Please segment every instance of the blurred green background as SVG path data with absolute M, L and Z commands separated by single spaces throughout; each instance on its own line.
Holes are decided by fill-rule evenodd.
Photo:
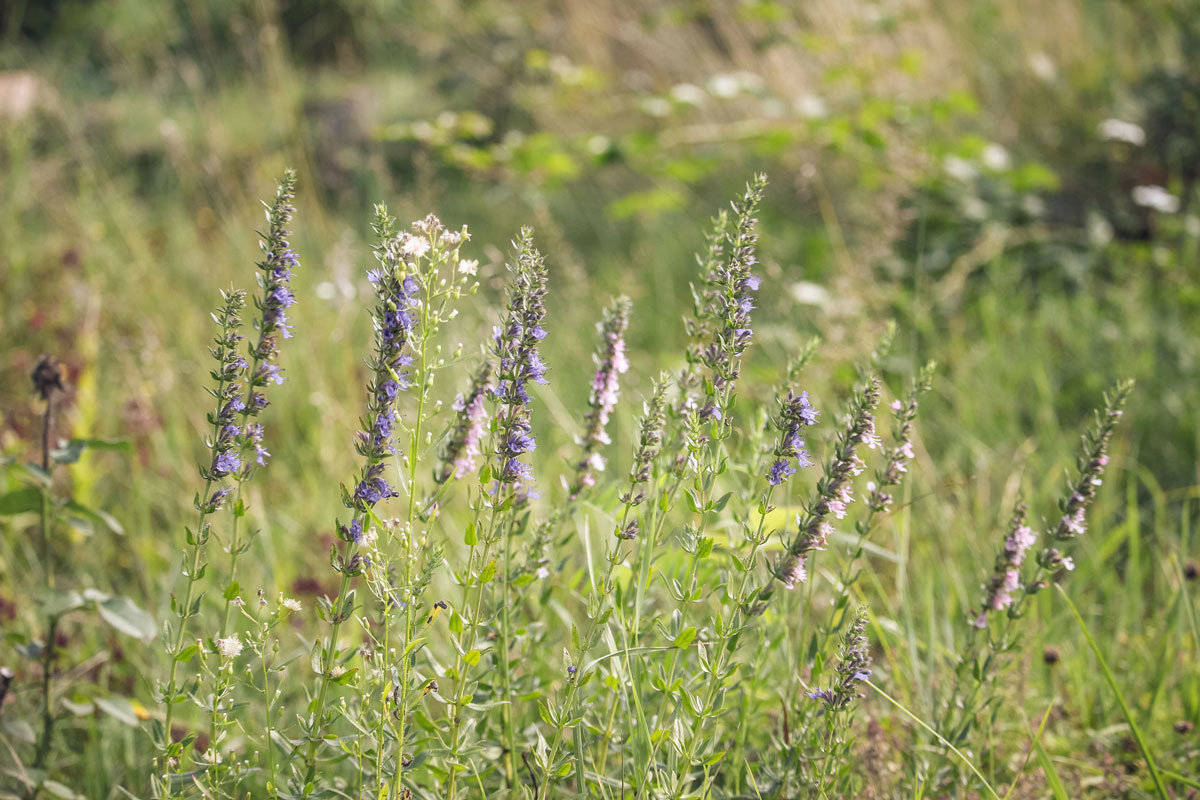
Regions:
M 682 358 L 682 324 L 705 223 L 759 169 L 772 177 L 762 217 L 763 291 L 747 391 L 766 399 L 789 354 L 814 333 L 825 341 L 811 374 L 829 412 L 891 317 L 901 331 L 886 374 L 895 393 L 916 364 L 935 358 L 942 368 L 923 413 L 912 526 L 884 535 L 902 566 L 881 568 L 879 615 L 890 613 L 927 642 L 911 658 L 912 695 L 921 696 L 922 658 L 943 657 L 990 564 L 1007 508 L 1021 487 L 1036 500 L 1055 497 L 1087 413 L 1117 378 L 1139 381 L 1101 506 L 1111 532 L 1084 543 L 1096 560 L 1079 577 L 1101 586 L 1105 641 L 1114 648 L 1138 639 L 1195 549 L 1200 343 L 1200 211 L 1194 203 L 1200 166 L 1200 5 L 1190 0 L 812 2 L 596 0 L 406 3 L 377 0 L 0 0 L 0 451 L 30 456 L 39 410 L 27 379 L 39 352 L 55 353 L 68 368 L 69 398 L 57 434 L 128 438 L 135 455 L 93 454 L 71 472 L 75 495 L 120 517 L 126 536 L 77 530 L 61 566 L 104 588 L 118 587 L 164 609 L 201 454 L 209 313 L 220 287 L 250 285 L 263 200 L 286 165 L 300 171 L 296 337 L 282 357 L 288 376 L 265 419 L 275 463 L 252 487 L 264 584 L 298 591 L 302 580 L 328 583 L 323 543 L 351 466 L 364 377 L 370 206 L 382 200 L 403 220 L 434 212 L 451 226 L 470 225 L 484 289 L 454 334 L 472 350 L 491 324 L 509 241 L 521 224 L 532 224 L 552 270 L 547 357 L 554 370 L 540 421 L 541 464 L 569 454 L 587 391 L 593 323 L 609 293 L 633 296 L 631 399 Z M 7 535 L 0 561 L 0 618 L 6 626 L 34 625 L 20 598 L 32 540 Z M 97 682 L 146 699 L 150 693 L 116 660 Z M 1155 655 L 1121 647 L 1129 675 Z M 1194 687 L 1178 702 L 1194 717 L 1200 704 Z M 628 407 L 614 440 L 632 434 Z

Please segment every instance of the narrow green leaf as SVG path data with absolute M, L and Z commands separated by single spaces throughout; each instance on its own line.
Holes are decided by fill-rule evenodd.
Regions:
M 1071 800 L 1049 756 L 1040 741 L 1034 741 L 1034 750 L 1044 774 L 1054 800 Z

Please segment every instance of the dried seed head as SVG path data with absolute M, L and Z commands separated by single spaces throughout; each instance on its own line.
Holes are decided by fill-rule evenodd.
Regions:
M 54 357 L 44 353 L 38 359 L 31 376 L 35 392 L 44 400 L 49 400 L 51 395 L 55 391 L 64 391 L 62 368 Z

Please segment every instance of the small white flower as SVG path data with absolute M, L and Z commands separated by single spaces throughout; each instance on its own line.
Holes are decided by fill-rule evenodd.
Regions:
M 458 271 L 463 274 L 469 276 L 474 276 L 477 274 L 478 264 L 478 260 L 472 259 L 463 259 L 458 262 Z
M 1153 185 L 1133 187 L 1132 198 L 1135 204 L 1165 213 L 1176 213 L 1180 207 L 1180 202 L 1179 198 L 1171 194 L 1164 187 Z
M 287 597 L 282 600 L 282 607 L 292 612 L 298 612 L 302 610 L 302 602 L 294 598 Z
M 549 570 L 544 566 L 539 567 L 536 574 L 537 578 L 542 579 L 549 577 Z
M 335 678 L 335 679 L 343 675 L 347 672 L 347 668 L 342 665 L 335 665 L 329 670 L 330 677 Z
M 226 638 L 218 639 L 216 642 L 220 655 L 226 659 L 234 659 L 243 651 L 243 645 L 237 635 L 234 634 Z
M 1064 557 L 1062 560 L 1062 565 L 1066 570 L 1071 571 L 1075 570 L 1075 563 L 1071 557 Z
M 1138 124 L 1117 119 L 1112 118 L 1102 121 L 1098 126 L 1098 132 L 1104 140 L 1124 142 L 1138 147 L 1145 143 L 1145 132 Z
M 425 255 L 429 251 L 430 247 L 429 241 L 424 236 L 415 236 L 408 234 L 404 234 L 402 238 L 400 249 L 404 254 L 413 258 L 419 258 Z

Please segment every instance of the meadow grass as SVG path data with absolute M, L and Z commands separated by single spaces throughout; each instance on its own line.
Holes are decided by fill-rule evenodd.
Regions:
M 606 214 L 613 187 L 639 180 L 586 175 L 577 184 L 531 184 L 526 177 L 479 181 L 402 150 L 412 159 L 390 172 L 395 152 L 371 149 L 340 184 L 304 123 L 306 74 L 267 38 L 250 82 L 225 72 L 211 50 L 197 60 L 206 88 L 152 87 L 132 61 L 112 91 L 95 88 L 54 55 L 26 50 L 10 66 L 34 69 L 59 96 L 35 116 L 5 126 L 2 662 L 15 671 L 0 716 L 5 790 L 10 796 L 1187 796 L 1197 785 L 1195 237 L 1166 216 L 1147 243 L 1118 241 L 1090 245 L 1097 266 L 1080 280 L 1019 249 L 985 257 L 958 284 L 901 255 L 902 270 L 869 271 L 839 255 L 849 228 L 849 247 L 877 246 L 853 218 L 853 205 L 807 204 L 799 221 L 787 178 L 801 174 L 795 162 L 738 150 L 738 163 L 688 186 L 683 207 L 657 216 Z M 432 208 L 452 227 L 469 223 L 478 292 L 455 299 L 461 316 L 438 337 L 448 365 L 430 394 L 441 412 L 401 454 L 418 452 L 428 486 L 453 398 L 489 348 L 504 297 L 511 238 L 525 222 L 546 256 L 549 290 L 542 353 L 551 383 L 534 390 L 532 465 L 542 492 L 519 529 L 558 516 L 547 578 L 517 575 L 526 538 L 492 543 L 513 571 L 496 600 L 492 581 L 476 585 L 489 559 L 471 559 L 466 529 L 488 522 L 487 493 L 452 491 L 426 524 L 421 493 L 404 494 L 378 515 L 376 548 L 411 584 L 429 562 L 411 560 L 441 547 L 447 565 L 431 572 L 422 606 L 391 607 L 387 579 L 359 575 L 357 603 L 385 632 L 348 619 L 337 657 L 328 625 L 317 619 L 320 596 L 342 597 L 328 546 L 338 540 L 339 486 L 356 475 L 371 331 L 371 202 L 387 200 L 399 231 Z M 204 446 L 210 310 L 231 286 L 253 292 L 258 200 L 289 163 L 298 166 L 295 338 L 282 344 L 285 381 L 263 415 L 272 465 L 244 485 L 242 530 L 257 534 L 239 564 L 236 591 L 224 599 L 228 555 L 210 546 L 206 594 L 193 625 L 201 640 L 185 662 L 203 703 L 216 686 L 238 705 L 197 708 L 189 700 L 173 712 L 196 737 L 225 752 L 221 768 L 188 743 L 163 770 L 165 708 L 154 701 L 174 662 L 162 653 L 160 627 L 186 592 L 179 572 Z M 643 405 L 662 370 L 679 374 L 706 219 L 755 165 L 777 176 L 760 214 L 762 282 L 729 430 L 704 422 L 716 442 L 678 484 L 659 466 L 636 544 L 612 543 L 617 484 L 602 482 L 593 495 L 567 504 L 594 375 L 592 331 L 609 294 L 628 294 L 630 367 L 609 427 L 607 477 L 623 478 L 644 432 Z M 795 515 L 814 491 L 820 467 L 804 469 L 784 483 L 796 490 L 758 513 L 777 430 L 766 423 L 793 377 L 822 413 L 807 448 L 823 464 L 868 373 L 881 378 L 880 433 L 892 398 L 902 398 L 927 360 L 940 365 L 923 399 L 914 432 L 914 459 L 894 501 L 860 542 L 859 531 L 839 524 L 809 567 L 806 582 L 776 590 L 770 606 L 740 633 L 742 524 L 796 534 Z M 1054 522 L 1089 409 L 1126 376 L 1138 382 L 1062 589 L 1029 596 L 1019 620 L 997 621 L 993 637 L 1011 645 L 966 725 L 956 712 L 974 679 L 962 659 L 1008 520 L 1018 501 L 1044 533 Z M 38 470 L 43 402 L 28 386 L 36 355 L 48 351 L 64 368 L 52 438 L 95 438 L 48 476 Z M 861 697 L 828 714 L 825 702 L 856 607 L 869 607 L 864 633 L 873 665 Z M 375 75 L 388 105 L 414 99 L 434 113 L 441 98 L 417 79 Z M 378 678 L 354 647 L 374 639 L 421 643 L 417 661 L 382 656 Z M 754 553 L 753 583 L 767 579 L 786 543 L 775 536 Z M 672 404 L 664 453 L 675 456 L 687 440 L 688 419 Z M 233 618 L 243 649 L 225 669 L 217 639 Z M 516 663 L 497 657 L 490 631 L 522 655 Z M 870 358 L 891 317 L 898 323 L 891 347 Z M 151 64 L 170 65 L 175 55 L 147 43 Z M 814 334 L 824 338 L 801 372 L 796 367 Z M 1113 73 L 1129 69 L 1127 48 L 1113 54 Z M 836 185 L 833 196 L 854 198 L 854 188 Z

